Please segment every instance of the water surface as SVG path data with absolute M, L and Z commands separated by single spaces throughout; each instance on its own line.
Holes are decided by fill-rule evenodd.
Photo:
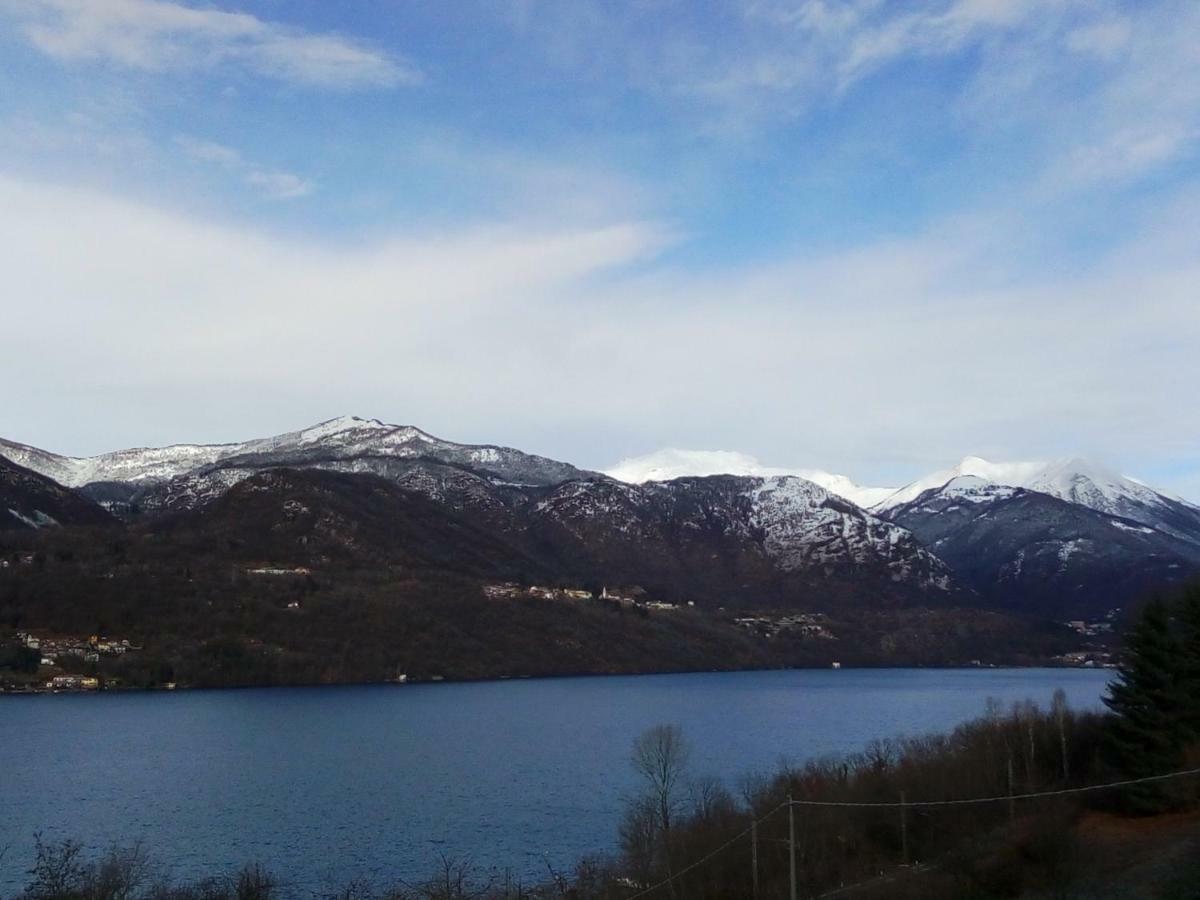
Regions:
M 1007 702 L 1031 698 L 1046 706 L 1055 688 L 1064 687 L 1074 707 L 1097 706 L 1109 672 L 1071 669 L 920 670 L 914 669 L 723 673 L 450 684 L 0 697 L 0 848 L 10 847 L 0 864 L 0 896 L 23 887 L 36 830 L 49 839 L 71 837 L 94 849 L 140 841 L 181 879 L 226 872 L 248 861 L 262 861 L 297 888 L 316 890 L 362 876 L 378 882 L 425 877 L 440 853 L 470 857 L 481 866 L 508 867 L 527 878 L 545 875 L 546 860 L 567 867 L 582 854 L 611 850 L 623 800 L 636 786 L 628 761 L 631 742 L 645 728 L 661 723 L 679 723 L 693 744 L 692 772 L 729 779 L 817 756 L 856 751 L 871 738 L 940 731 L 980 714 L 988 696 Z

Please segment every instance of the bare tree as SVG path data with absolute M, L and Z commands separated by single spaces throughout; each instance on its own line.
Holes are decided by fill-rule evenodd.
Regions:
M 142 887 L 149 882 L 151 872 L 149 855 L 142 844 L 139 842 L 128 848 L 113 847 L 104 858 L 90 868 L 86 878 L 85 892 L 88 896 L 105 900 L 128 900 L 137 895 Z
M 670 847 L 671 827 L 674 812 L 680 804 L 683 784 L 690 756 L 690 748 L 679 725 L 659 725 L 646 730 L 635 740 L 632 757 L 633 767 L 644 780 L 648 798 L 653 809 L 661 840 L 662 855 L 668 878 L 673 878 Z M 672 896 L 676 893 L 672 881 L 669 885 Z
M 1066 726 L 1069 707 L 1065 691 L 1061 687 L 1056 689 L 1053 695 L 1051 709 L 1057 728 L 1060 746 L 1062 775 L 1064 781 L 1069 780 L 1069 759 Z
M 655 800 L 658 816 L 658 825 L 665 832 L 669 832 L 673 813 L 679 804 L 683 781 L 690 758 L 690 748 L 679 725 L 659 725 L 646 730 L 635 740 L 632 758 L 633 767 L 644 778 L 649 795 Z
M 45 843 L 40 833 L 35 833 L 35 865 L 29 872 L 33 879 L 26 888 L 25 895 L 32 900 L 51 900 L 77 892 L 86 872 L 81 855 L 82 847 L 77 841 L 63 840 L 58 843 Z

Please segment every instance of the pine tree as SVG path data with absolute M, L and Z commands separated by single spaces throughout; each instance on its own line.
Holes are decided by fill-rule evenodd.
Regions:
M 1180 630 L 1179 679 L 1179 694 L 1182 706 L 1180 720 L 1184 743 L 1183 764 L 1188 768 L 1200 768 L 1200 582 L 1186 589 L 1182 597 L 1177 612 Z M 1191 801 L 1200 800 L 1200 776 L 1187 779 Z
M 1185 733 L 1185 739 L 1192 745 L 1200 745 L 1200 582 L 1185 590 L 1178 605 L 1177 616 L 1180 627 L 1180 649 L 1178 661 L 1180 698 L 1183 706 L 1181 713 L 1181 727 Z
M 1116 678 L 1103 701 L 1114 714 L 1107 736 L 1106 749 L 1110 761 L 1128 778 L 1137 778 L 1168 773 L 1180 767 L 1186 742 L 1180 679 L 1181 645 L 1173 635 L 1168 607 L 1159 599 L 1147 605 L 1128 638 Z M 1156 812 L 1168 805 L 1168 795 L 1158 783 L 1151 783 L 1128 790 L 1125 796 L 1131 809 L 1142 812 Z

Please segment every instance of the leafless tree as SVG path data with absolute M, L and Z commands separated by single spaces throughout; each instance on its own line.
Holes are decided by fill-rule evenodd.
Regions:
M 35 863 L 29 873 L 33 879 L 24 892 L 32 900 L 48 900 L 66 895 L 76 890 L 85 872 L 85 868 L 81 856 L 82 847 L 77 841 L 65 840 L 53 845 L 44 842 L 39 832 L 35 837 Z
M 671 859 L 671 826 L 674 814 L 680 803 L 683 785 L 690 757 L 690 749 L 680 725 L 659 725 L 646 730 L 635 740 L 632 757 L 633 767 L 644 780 L 647 798 L 652 805 L 660 838 L 663 859 L 668 879 L 674 878 Z M 669 888 L 671 895 L 675 896 L 674 882 L 670 881 Z
M 1057 728 L 1060 746 L 1062 774 L 1064 781 L 1069 780 L 1069 759 L 1066 723 L 1069 709 L 1065 691 L 1060 686 L 1053 694 L 1051 710 Z
M 100 900 L 131 900 L 150 879 L 150 858 L 141 842 L 125 848 L 113 847 L 108 854 L 88 871 L 85 886 L 85 895 Z
M 679 725 L 659 725 L 646 730 L 635 740 L 632 758 L 633 767 L 644 780 L 648 794 L 655 801 L 658 817 L 658 824 L 664 833 L 669 833 L 673 814 L 680 801 L 680 795 L 690 756 L 690 748 Z

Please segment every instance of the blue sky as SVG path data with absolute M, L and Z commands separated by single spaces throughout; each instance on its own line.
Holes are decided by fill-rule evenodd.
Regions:
M 0 0 L 0 265 L 7 327 L 0 334 L 0 374 L 23 388 L 5 410 L 3 435 L 74 454 L 158 442 L 247 438 L 347 412 L 414 424 L 454 440 L 502 442 L 595 467 L 663 446 L 745 450 L 772 464 L 833 468 L 864 482 L 896 483 L 969 453 L 1005 459 L 1086 455 L 1200 500 L 1200 421 L 1187 387 L 1200 382 L 1200 78 L 1200 8 L 1194 4 L 1000 0 L 787 0 L 419 3 L 117 0 Z

